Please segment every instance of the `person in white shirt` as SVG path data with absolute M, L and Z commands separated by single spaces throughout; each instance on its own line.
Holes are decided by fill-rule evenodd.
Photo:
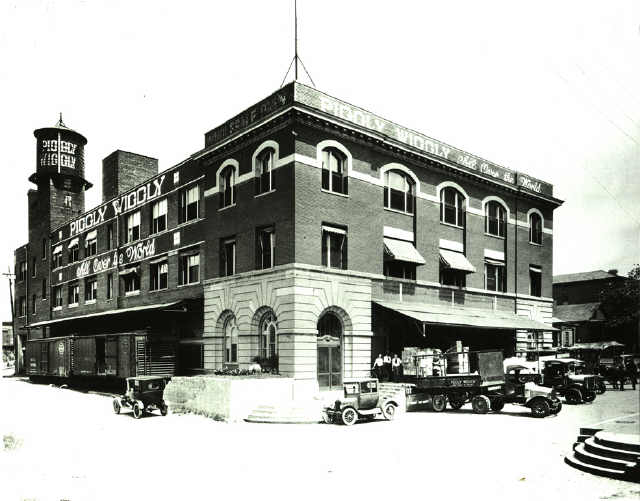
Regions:
M 380 380 L 382 379 L 382 374 L 384 362 L 381 354 L 379 354 L 377 358 L 375 360 L 372 369 L 376 377 Z
M 394 354 L 393 358 L 391 362 L 392 368 L 392 380 L 394 381 L 398 381 L 401 374 L 402 365 L 402 361 L 398 356 L 397 354 Z
M 391 361 L 392 361 L 391 357 L 387 351 L 383 359 L 384 365 L 384 379 L 388 382 L 391 378 L 392 371 L 391 370 Z

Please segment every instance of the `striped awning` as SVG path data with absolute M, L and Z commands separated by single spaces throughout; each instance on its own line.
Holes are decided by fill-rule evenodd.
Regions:
M 388 238 L 384 238 L 384 250 L 393 260 L 413 263 L 422 265 L 426 262 L 411 242 Z
M 469 273 L 473 273 L 476 272 L 476 268 L 470 263 L 464 254 L 450 250 L 440 249 L 440 259 L 445 267 Z

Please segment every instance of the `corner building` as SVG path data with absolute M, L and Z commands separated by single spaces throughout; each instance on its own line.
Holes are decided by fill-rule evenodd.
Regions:
M 176 371 L 188 373 L 224 367 L 247 367 L 256 357 L 265 365 L 277 363 L 281 373 L 295 377 L 301 389 L 330 388 L 340 384 L 344 377 L 367 375 L 376 354 L 416 346 L 447 348 L 460 341 L 471 349 L 502 348 L 507 353 L 551 343 L 553 210 L 561 204 L 548 183 L 505 168 L 408 129 L 294 81 L 205 135 L 205 147 L 175 166 L 125 189 L 109 184 L 116 197 L 50 231 L 48 252 L 63 257 L 50 268 L 52 306 L 33 318 L 28 311 L 19 319 L 31 335 L 60 335 L 87 323 L 95 330 L 110 325 L 114 333 L 134 327 L 158 338 L 177 342 Z M 96 240 L 96 255 L 81 254 L 71 263 L 64 261 L 75 243 L 84 252 Z M 129 172 L 127 164 L 115 168 L 110 155 L 110 172 Z M 17 249 L 17 268 L 25 250 Z

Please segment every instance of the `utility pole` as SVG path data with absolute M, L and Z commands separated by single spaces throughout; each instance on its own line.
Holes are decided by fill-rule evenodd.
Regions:
M 13 279 L 15 278 L 15 274 L 12 274 L 11 271 L 10 266 L 8 266 L 8 272 L 3 274 L 4 277 L 8 278 L 9 284 L 9 293 L 11 310 L 12 320 L 12 330 L 14 353 L 14 374 L 18 374 L 19 370 L 21 369 L 19 365 L 19 351 L 17 330 L 16 331 L 15 320 L 14 304 L 13 295 Z

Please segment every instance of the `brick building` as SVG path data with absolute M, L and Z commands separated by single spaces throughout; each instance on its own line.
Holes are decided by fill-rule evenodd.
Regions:
M 277 362 L 281 372 L 295 377 L 301 387 L 333 387 L 345 376 L 368 374 L 372 359 L 380 351 L 400 352 L 404 346 L 448 347 L 458 339 L 471 348 L 499 347 L 509 352 L 536 344 L 551 345 L 553 212 L 560 204 L 548 183 L 505 168 L 408 129 L 294 81 L 205 135 L 204 148 L 159 174 L 154 159 L 118 151 L 103 160 L 103 204 L 89 211 L 83 211 L 83 190 L 89 187 L 80 170 L 68 172 L 72 210 L 61 224 L 49 181 L 56 173 L 38 174 L 38 190 L 29 197 L 53 214 L 30 233 L 29 243 L 16 251 L 16 270 L 25 270 L 16 285 L 17 323 L 30 337 L 141 329 L 159 338 L 178 339 L 177 370 L 208 370 L 226 365 L 245 367 L 257 356 L 265 364 Z M 55 199 L 68 196 L 64 186 L 55 190 Z

